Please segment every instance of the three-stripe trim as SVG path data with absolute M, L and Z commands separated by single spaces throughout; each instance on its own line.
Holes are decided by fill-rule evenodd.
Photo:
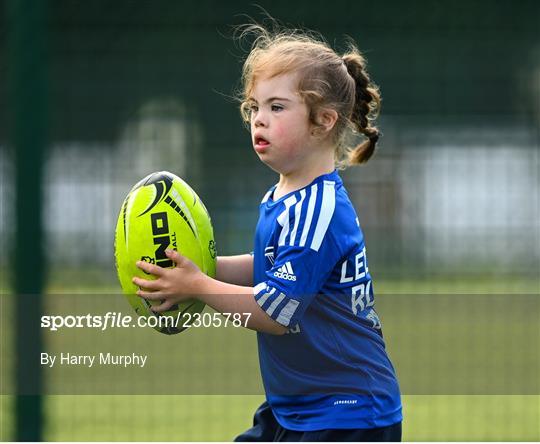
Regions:
M 279 323 L 288 327 L 294 314 L 299 305 L 299 301 L 289 298 L 284 294 L 280 292 L 276 297 L 277 289 L 269 286 L 263 282 L 254 287 L 254 292 L 255 298 L 258 304 L 265 312 Z M 271 300 L 271 304 L 266 304 L 269 299 Z M 266 308 L 265 305 L 269 305 Z
M 285 208 L 282 213 L 278 216 L 277 221 L 282 226 L 278 241 L 278 246 L 293 246 L 297 245 L 303 247 L 307 244 L 310 233 L 313 233 L 308 247 L 318 252 L 330 223 L 335 209 L 335 181 L 325 181 L 313 184 L 309 189 L 309 199 L 305 199 L 307 195 L 306 189 L 302 189 L 299 194 L 299 201 L 296 195 L 291 196 L 284 201 Z M 317 201 L 317 197 L 322 194 L 319 212 L 315 215 L 315 209 Z M 305 221 L 300 235 L 299 230 L 303 214 L 305 214 Z M 305 204 L 307 200 L 307 209 Z M 293 223 L 291 228 L 291 219 Z

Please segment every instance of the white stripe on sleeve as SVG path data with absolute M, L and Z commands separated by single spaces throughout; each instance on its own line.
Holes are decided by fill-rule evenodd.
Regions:
M 272 316 L 273 313 L 279 304 L 285 297 L 286 296 L 282 293 L 281 292 L 277 298 L 276 296 L 276 298 L 268 308 L 266 311 L 266 313 L 270 316 Z
M 305 246 L 306 241 L 309 231 L 311 224 L 312 219 L 317 195 L 317 184 L 313 184 L 311 188 L 311 193 L 310 198 L 308 204 L 307 214 L 306 215 L 306 219 L 302 233 L 299 245 L 301 246 Z
M 261 282 L 255 286 L 253 290 L 254 294 L 255 295 L 256 295 L 262 291 L 266 289 L 267 285 L 265 282 Z
M 264 304 L 273 293 L 275 293 L 276 289 L 275 288 L 271 288 L 273 289 L 269 292 L 262 295 L 258 300 L 257 298 L 257 302 L 261 308 Z
M 299 202 L 295 205 L 295 214 L 294 219 L 295 217 L 294 227 L 291 233 L 289 245 L 292 246 L 294 245 L 295 239 L 299 224 L 301 215 L 302 205 L 306 195 L 306 193 L 305 189 L 304 189 L 300 191 L 300 193 L 301 197 Z
M 292 195 L 284 201 L 285 206 L 285 210 L 278 216 L 277 220 L 279 224 L 283 227 L 277 244 L 281 246 L 285 244 L 285 239 L 289 231 L 289 224 L 290 226 L 289 219 L 290 221 L 289 215 L 290 207 L 296 203 L 296 196 Z
M 310 248 L 318 252 L 329 225 L 335 209 L 335 182 L 331 181 L 324 181 L 322 203 L 313 239 Z
M 281 311 L 279 315 L 276 320 L 279 323 L 285 326 L 289 325 L 292 317 L 294 314 L 300 302 L 291 298 Z

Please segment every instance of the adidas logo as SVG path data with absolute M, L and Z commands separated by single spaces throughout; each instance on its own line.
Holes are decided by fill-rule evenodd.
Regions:
M 274 271 L 274 276 L 285 280 L 294 281 L 297 279 L 292 268 L 290 261 L 288 261 L 275 272 Z

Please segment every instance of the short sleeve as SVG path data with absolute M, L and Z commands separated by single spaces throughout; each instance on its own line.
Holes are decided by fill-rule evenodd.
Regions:
M 280 248 L 272 268 L 266 272 L 266 280 L 257 285 L 254 289 L 254 295 L 257 302 L 266 313 L 277 322 L 286 327 L 296 325 L 313 299 L 320 291 L 323 285 L 330 275 L 339 259 L 338 254 L 330 239 L 325 239 L 322 243 L 321 248 L 317 251 L 307 247 L 296 247 Z
M 281 211 L 275 220 L 277 228 L 274 232 L 274 244 L 271 249 L 276 253 L 269 269 L 265 270 L 263 278 L 254 290 L 255 299 L 264 311 L 277 322 L 287 327 L 296 325 L 313 299 L 318 294 L 341 257 L 337 243 L 334 239 L 337 234 L 336 227 L 336 181 L 322 179 L 284 199 Z

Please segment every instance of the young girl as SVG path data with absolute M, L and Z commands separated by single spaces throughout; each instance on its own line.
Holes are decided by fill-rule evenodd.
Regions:
M 256 412 L 253 428 L 238 437 L 236 441 L 400 441 L 402 416 L 399 388 L 393 367 L 386 353 L 379 319 L 374 309 L 374 295 L 363 236 L 355 211 L 336 168 L 367 162 L 373 152 L 380 133 L 371 123 L 379 108 L 380 98 L 366 71 L 364 58 L 354 46 L 341 58 L 325 42 L 297 31 L 270 32 L 254 25 L 248 30 L 258 34 L 243 69 L 242 115 L 250 125 L 253 148 L 261 160 L 279 174 L 279 182 L 266 193 L 261 203 L 253 254 L 218 258 L 216 280 L 206 276 L 190 261 L 174 250 L 167 253 L 177 266 L 168 270 L 145 262 L 137 263 L 141 269 L 158 277 L 155 281 L 133 278 L 142 298 L 163 301 L 154 311 L 161 312 L 193 295 L 219 312 L 251 314 L 246 327 L 257 331 L 261 371 L 267 400 Z M 367 139 L 355 148 L 348 147 L 347 141 L 359 132 Z

